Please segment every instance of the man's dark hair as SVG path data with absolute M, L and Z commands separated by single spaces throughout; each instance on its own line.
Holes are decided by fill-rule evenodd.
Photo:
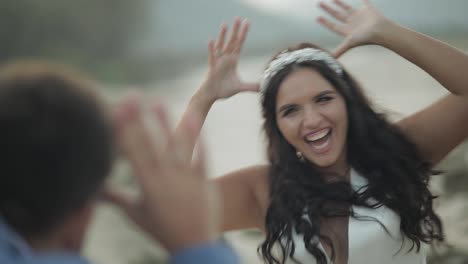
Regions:
M 104 105 L 101 101 L 93 84 L 85 79 L 61 66 L 37 63 L 20 63 L 3 67 L 0 72 L 0 214 L 4 221 L 23 236 L 44 236 L 73 211 L 82 207 L 96 195 L 110 170 L 113 159 L 113 140 L 110 119 Z

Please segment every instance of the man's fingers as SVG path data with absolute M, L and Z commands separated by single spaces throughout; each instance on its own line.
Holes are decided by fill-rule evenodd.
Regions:
M 138 206 L 136 202 L 134 200 L 127 196 L 122 193 L 113 190 L 107 189 L 106 188 L 100 196 L 101 200 L 112 204 L 116 206 L 129 215 L 133 213 Z
M 147 126 L 145 125 L 143 108 L 141 98 L 138 97 L 134 98 L 131 97 L 126 99 L 122 102 L 126 118 L 122 120 L 117 137 L 118 142 L 125 156 L 131 164 L 137 179 L 143 187 L 149 185 L 151 185 L 154 172 L 158 170 L 158 154 L 155 148 L 155 142 Z

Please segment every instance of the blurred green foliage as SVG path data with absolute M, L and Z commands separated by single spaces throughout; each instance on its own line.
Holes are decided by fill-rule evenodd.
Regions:
M 156 12 L 150 12 L 157 1 L 149 0 L 80 0 L 76 1 L 68 0 L 1 0 L 0 5 L 0 58 L 1 62 L 22 58 L 37 58 L 54 60 L 67 63 L 93 73 L 100 78 L 109 81 L 123 81 L 135 78 L 129 70 L 133 67 L 132 49 L 148 28 L 149 22 L 148 18 Z

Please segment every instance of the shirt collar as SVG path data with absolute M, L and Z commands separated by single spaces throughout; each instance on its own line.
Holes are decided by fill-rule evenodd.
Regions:
M 4 219 L 0 216 L 0 252 L 7 254 L 15 255 L 25 257 L 32 255 L 32 251 L 30 247 L 24 239 L 8 225 Z

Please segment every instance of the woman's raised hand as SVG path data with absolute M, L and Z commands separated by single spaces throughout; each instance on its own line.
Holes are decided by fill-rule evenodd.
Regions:
M 214 99 L 228 98 L 240 92 L 247 91 L 253 91 L 255 92 L 259 90 L 259 83 L 248 83 L 241 80 L 237 71 L 237 67 L 240 53 L 246 38 L 249 28 L 249 23 L 245 18 L 242 22 L 240 18 L 236 18 L 234 22 L 232 30 L 229 37 L 226 42 L 226 36 L 228 29 L 227 25 L 222 24 L 217 40 L 211 40 L 208 45 L 209 55 L 209 71 L 202 87 L 206 93 L 210 95 Z
M 370 2 L 369 0 L 362 0 L 362 6 L 358 8 L 354 8 L 341 0 L 333 0 L 333 4 L 328 4 L 322 1 L 320 2 L 319 7 L 336 20 L 334 21 L 322 16 L 318 17 L 317 21 L 326 28 L 344 37 L 343 41 L 333 52 L 333 54 L 336 58 L 340 56 L 348 50 L 354 47 L 371 44 L 378 44 L 378 39 L 380 33 L 383 32 L 388 19 L 381 14 Z

